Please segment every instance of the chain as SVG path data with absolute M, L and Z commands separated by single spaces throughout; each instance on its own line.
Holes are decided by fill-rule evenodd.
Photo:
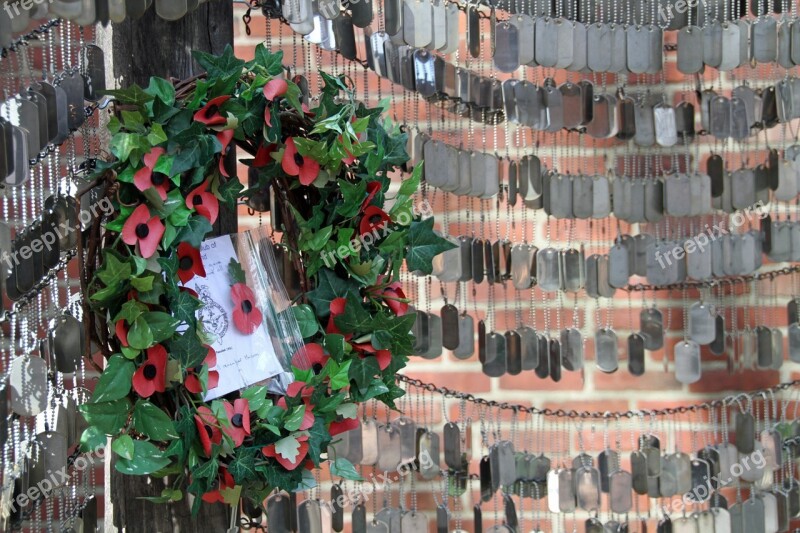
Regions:
M 546 408 L 542 409 L 523 405 L 484 399 L 469 393 L 462 392 L 422 381 L 402 374 L 396 374 L 396 380 L 413 387 L 440 394 L 446 398 L 453 398 L 486 407 L 525 413 L 529 414 L 565 418 L 597 419 L 620 418 L 632 418 L 646 415 L 650 417 L 670 416 L 703 410 L 711 410 L 743 398 L 752 401 L 753 397 L 773 394 L 800 386 L 800 380 L 781 383 L 776 386 L 730 396 L 717 400 L 692 405 L 650 410 L 630 410 L 622 412 L 606 411 L 582 411 Z

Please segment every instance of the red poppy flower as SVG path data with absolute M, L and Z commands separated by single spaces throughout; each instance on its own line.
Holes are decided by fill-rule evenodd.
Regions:
M 166 200 L 169 186 L 169 176 L 159 172 L 154 172 L 154 168 L 160 156 L 166 153 L 165 149 L 160 147 L 153 147 L 149 153 L 143 157 L 145 166 L 137 171 L 134 175 L 134 184 L 138 190 L 143 192 L 151 188 L 155 188 L 162 200 Z
M 218 164 L 220 174 L 226 177 L 230 177 L 225 167 L 225 158 L 231 148 L 231 142 L 234 136 L 234 131 L 231 129 L 227 129 L 217 133 L 216 137 L 222 146 L 221 153 Z
M 313 412 L 314 406 L 310 404 L 309 398 L 305 397 L 304 396 L 303 401 L 305 409 L 302 422 L 298 428 L 298 430 L 303 431 L 309 429 L 313 426 L 315 420 L 315 416 Z M 277 406 L 285 410 L 289 410 L 286 401 L 286 397 L 280 397 L 276 403 Z
M 139 396 L 147 398 L 151 396 L 154 392 L 164 392 L 166 384 L 166 375 L 167 353 L 165 348 L 160 344 L 147 349 L 146 354 L 146 360 L 135 372 L 132 379 L 133 388 Z
M 129 346 L 127 338 L 129 328 L 124 320 L 121 319 L 116 322 L 115 327 L 115 332 L 116 336 L 120 342 L 121 346 L 125 347 Z
M 208 126 L 216 126 L 228 123 L 227 122 L 227 118 L 220 114 L 220 106 L 231 97 L 228 95 L 223 95 L 215 98 L 207 102 L 205 106 L 204 106 L 194 114 L 194 120 L 202 123 Z
M 222 428 L 223 432 L 233 440 L 235 448 L 241 445 L 245 437 L 250 435 L 250 413 L 248 400 L 244 399 L 236 399 L 233 404 L 226 401 L 222 403 L 227 416 L 229 424 Z
M 178 264 L 178 276 L 181 282 L 185 284 L 195 276 L 206 277 L 206 274 L 199 249 L 193 247 L 187 242 L 181 242 L 178 246 L 177 252 Z
M 391 220 L 388 214 L 381 209 L 375 206 L 367 206 L 364 211 L 359 227 L 360 235 L 364 235 L 383 228 Z
M 354 344 L 353 346 L 362 358 L 370 356 L 374 356 L 381 370 L 385 370 L 391 362 L 391 352 L 388 350 L 376 350 L 369 341 L 368 343 Z
M 223 467 L 219 469 L 217 482 L 218 488 L 207 492 L 202 495 L 202 500 L 207 503 L 225 503 L 221 490 L 234 488 L 235 484 L 233 477 L 226 468 Z
M 287 175 L 294 176 L 298 176 L 301 184 L 307 186 L 314 182 L 318 175 L 320 170 L 319 163 L 310 157 L 304 157 L 298 152 L 293 138 L 289 137 L 286 141 L 284 154 L 281 161 L 283 170 Z
M 212 444 L 220 444 L 222 439 L 222 435 L 219 429 L 217 420 L 213 413 L 208 407 L 203 405 L 197 408 L 197 412 L 194 417 L 195 423 L 203 450 L 206 456 L 210 456 L 212 452 Z
M 357 158 L 348 150 L 342 145 L 342 148 L 347 155 L 341 159 L 342 163 L 349 166 L 356 162 Z M 338 141 L 341 142 L 343 141 L 342 135 L 338 135 Z
M 402 300 L 407 299 L 401 287 L 401 282 L 394 282 L 385 287 L 377 297 L 382 298 L 396 316 L 401 316 L 406 314 L 409 306 L 407 302 Z
M 288 84 L 286 80 L 281 78 L 275 78 L 266 83 L 263 89 L 263 93 L 267 101 L 272 102 L 276 98 L 285 94 L 288 88 Z
M 301 394 L 301 397 L 305 398 L 310 397 L 313 392 L 313 388 L 309 386 L 305 383 L 301 381 L 292 382 L 287 388 L 286 396 L 292 398 L 297 397 L 298 394 Z M 285 409 L 285 398 L 282 397 L 278 400 L 279 404 L 281 400 L 283 400 Z
M 216 351 L 210 346 L 205 345 L 208 349 L 208 353 L 203 362 L 209 368 L 208 372 L 207 389 L 209 390 L 217 387 L 219 380 L 219 371 L 209 369 L 215 367 L 217 362 L 216 357 Z M 197 367 L 188 369 L 187 376 L 184 382 L 186 389 L 195 394 L 201 394 L 203 391 L 199 376 L 202 369 L 202 365 Z
M 356 418 L 343 418 L 332 422 L 329 427 L 329 432 L 331 436 L 335 436 L 342 433 L 356 429 L 359 425 L 359 420 Z
M 219 211 L 219 201 L 215 195 L 208 191 L 208 179 L 190 192 L 186 199 L 185 204 L 187 208 L 194 209 L 201 215 L 208 219 L 211 224 L 214 224 L 217 219 Z
M 275 150 L 276 146 L 274 143 L 269 144 L 261 144 L 258 149 L 255 156 L 251 166 L 255 168 L 261 168 L 266 166 L 273 161 L 271 157 L 271 153 Z
M 231 295 L 233 302 L 233 318 L 234 324 L 240 332 L 247 335 L 251 334 L 261 325 L 263 317 L 256 304 L 256 299 L 254 294 L 248 286 L 242 283 L 235 283 L 231 289 Z
M 141 204 L 130 215 L 123 226 L 122 235 L 122 241 L 131 246 L 138 244 L 142 257 L 146 259 L 150 258 L 155 252 L 161 239 L 165 230 L 165 226 L 157 216 L 151 217 L 149 210 L 146 205 Z
M 290 471 L 296 469 L 306 457 L 309 448 L 307 435 L 303 435 L 296 438 L 299 443 L 299 445 L 296 456 L 292 459 L 286 458 L 276 452 L 274 443 L 263 447 L 261 451 L 264 456 L 269 458 L 273 458 L 285 469 Z
M 360 207 L 359 212 L 363 213 L 375 196 L 380 191 L 382 187 L 380 181 L 369 181 L 366 186 L 367 196 Z
M 329 307 L 330 311 L 330 315 L 326 331 L 326 333 L 333 333 L 342 334 L 335 323 L 335 318 L 344 313 L 346 304 L 346 298 L 340 297 L 332 300 Z M 348 334 L 344 334 L 345 340 L 351 339 L 354 334 L 350 333 Z
M 323 347 L 316 343 L 309 343 L 298 350 L 292 357 L 292 365 L 301 370 L 306 370 L 313 369 L 315 374 L 319 374 L 329 359 L 329 356 L 325 355 Z

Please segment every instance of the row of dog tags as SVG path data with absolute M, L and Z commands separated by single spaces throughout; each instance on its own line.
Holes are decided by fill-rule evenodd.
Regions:
M 74 22 L 82 26 L 88 26 L 98 23 L 106 25 L 110 22 L 117 23 L 123 22 L 126 18 L 135 19 L 141 17 L 154 3 L 156 15 L 166 20 L 178 20 L 209 0 L 50 0 L 28 3 L 27 9 L 20 3 L 11 3 L 8 9 L 0 10 L 0 47 L 9 47 L 12 43 L 15 35 L 28 29 L 32 21 L 58 18 Z

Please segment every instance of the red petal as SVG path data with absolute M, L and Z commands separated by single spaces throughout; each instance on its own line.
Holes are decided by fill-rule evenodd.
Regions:
M 201 497 L 202 501 L 209 503 L 224 503 L 224 499 L 219 489 L 211 491 L 204 493 Z M 210 451 L 206 453 L 210 453 Z
M 312 407 L 308 405 L 306 405 L 303 419 L 298 429 L 302 431 L 307 430 L 313 426 L 315 419 L 313 412 Z
M 233 312 L 233 318 L 234 324 L 240 332 L 246 335 L 252 334 L 262 323 L 262 315 L 259 309 L 254 306 L 250 312 L 246 313 L 240 308 L 235 308 Z
M 251 289 L 247 285 L 243 283 L 235 283 L 231 288 L 231 296 L 233 301 L 236 306 L 240 306 L 243 301 L 248 300 L 255 306 L 256 300 L 255 295 Z
M 306 383 L 299 381 L 295 381 L 290 384 L 287 388 L 286 396 L 293 398 L 300 394 L 304 397 L 310 396 L 313 391 L 311 387 L 307 387 Z
M 397 316 L 401 316 L 406 314 L 409 306 L 407 302 L 402 302 L 397 299 L 401 297 L 398 291 L 392 290 L 385 290 L 383 294 L 387 296 L 384 300 L 388 306 Z
M 143 160 L 146 167 L 152 170 L 155 166 L 160 156 L 166 153 L 165 149 L 161 147 L 154 147 L 144 156 Z
M 120 342 L 121 346 L 127 347 L 129 346 L 127 338 L 128 328 L 124 320 L 118 320 L 115 325 L 115 333 Z
M 380 369 L 385 370 L 391 363 L 392 356 L 390 350 L 378 350 L 375 355 L 377 361 Z
M 300 183 L 307 186 L 311 184 L 315 181 L 319 174 L 320 167 L 318 162 L 309 157 L 305 157 L 304 164 L 300 168 L 299 179 Z
M 284 95 L 286 92 L 288 87 L 288 83 L 284 79 L 280 78 L 276 78 L 266 83 L 263 89 L 263 93 L 265 97 L 268 101 L 273 101 L 276 97 Z
M 299 349 L 292 357 L 292 365 L 301 370 L 309 370 L 316 364 L 320 364 L 324 365 L 327 361 L 327 357 L 324 353 L 323 347 L 316 343 L 309 343 Z
M 288 175 L 293 176 L 299 175 L 300 169 L 295 160 L 294 156 L 298 153 L 293 138 L 289 137 L 286 141 L 285 148 L 282 158 L 281 163 L 283 171 Z
M 345 418 L 340 421 L 335 421 L 330 424 L 329 431 L 331 436 L 335 436 L 342 433 L 355 429 L 359 426 L 359 420 L 356 418 Z
M 343 297 L 338 297 L 331 300 L 329 307 L 331 315 L 335 315 L 337 316 L 344 313 L 347 300 Z
M 208 365 L 209 369 L 215 367 L 217 363 L 217 355 L 215 349 L 209 345 L 205 345 L 208 349 L 208 354 L 204 359 L 204 363 Z
M 236 399 L 234 402 L 234 409 L 236 413 L 241 414 L 243 418 L 243 428 L 248 435 L 250 434 L 250 414 L 249 403 L 247 399 Z
M 144 375 L 144 366 L 140 366 L 134 374 L 132 380 L 132 384 L 135 391 L 140 397 L 146 398 L 151 396 L 155 392 L 156 386 L 155 380 L 148 380 Z
M 375 206 L 368 206 L 364 211 L 364 213 L 360 222 L 359 230 L 361 235 L 364 235 L 371 232 L 376 229 L 380 229 L 384 227 L 386 223 L 390 221 L 390 217 L 381 209 Z M 379 216 L 379 220 L 373 223 L 371 219 Z
M 165 226 L 158 217 L 153 217 L 146 223 L 149 229 L 149 233 L 145 239 L 139 239 L 140 252 L 143 258 L 148 259 L 154 255 L 165 230 Z
M 365 209 L 376 195 L 378 191 L 380 191 L 382 187 L 380 181 L 371 181 L 367 183 L 366 190 L 368 195 L 362 203 L 360 210 L 361 212 Z
M 134 245 L 137 243 L 138 239 L 135 232 L 138 225 L 143 223 L 147 223 L 150 217 L 150 213 L 149 210 L 145 204 L 141 204 L 132 212 L 124 224 L 122 232 L 122 241 L 129 245 Z
M 222 154 L 224 155 L 226 149 L 232 140 L 234 136 L 234 130 L 229 129 L 218 132 L 216 135 L 216 137 L 220 142 L 222 146 Z
M 308 450 L 308 444 L 306 441 L 308 437 L 305 436 L 296 438 L 300 443 L 297 455 L 294 462 L 289 461 L 275 451 L 275 445 L 271 444 L 262 448 L 262 453 L 267 457 L 273 458 L 287 470 L 294 470 L 302 462 L 306 455 Z
M 217 126 L 222 125 L 227 123 L 227 119 L 219 114 L 212 115 L 211 117 L 204 117 L 204 110 L 198 110 L 194 115 L 194 121 L 202 123 L 208 126 Z
M 258 168 L 264 167 L 272 161 L 270 154 L 275 150 L 275 144 L 263 145 L 263 144 L 259 147 L 251 166 Z
M 147 167 L 143 167 L 137 171 L 134 175 L 134 184 L 138 190 L 143 192 L 152 187 L 152 170 Z
M 271 111 L 269 106 L 268 104 L 265 108 L 264 117 L 264 122 L 268 127 L 271 126 Z
M 186 242 L 180 242 L 177 252 L 179 265 L 178 274 L 180 281 L 185 284 L 195 276 L 205 277 L 206 275 L 200 251 Z M 187 269 L 180 268 L 180 263 L 183 258 L 189 258 L 192 262 L 191 268 Z
M 208 374 L 207 389 L 212 389 L 217 387 L 219 383 L 219 371 L 210 370 Z
M 185 388 L 190 392 L 196 394 L 202 394 L 202 386 L 198 376 L 193 373 L 186 376 L 184 383 Z

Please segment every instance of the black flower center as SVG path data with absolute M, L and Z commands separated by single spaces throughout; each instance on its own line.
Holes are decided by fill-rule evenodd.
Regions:
M 192 369 L 194 373 L 199 374 L 202 370 L 202 366 L 198 365 Z
M 196 206 L 197 205 L 201 205 L 203 204 L 203 200 L 201 195 L 199 194 L 195 194 L 192 198 L 192 204 Z
M 146 223 L 141 223 L 136 226 L 135 232 L 136 236 L 140 239 L 146 239 L 149 234 L 149 228 Z
M 231 419 L 231 423 L 234 427 L 241 428 L 243 427 L 243 418 L 242 414 L 237 413 L 236 412 Z
M 302 166 L 304 163 L 304 159 L 302 155 L 298 153 L 295 153 L 294 155 L 294 159 L 295 163 L 299 166 Z
M 157 374 L 157 370 L 155 365 L 151 363 L 144 364 L 143 374 L 146 379 L 151 380 L 155 378 Z
M 253 307 L 252 302 L 249 300 L 243 300 L 241 304 L 241 308 L 244 313 L 249 313 L 252 311 Z
M 205 116 L 207 118 L 209 118 L 219 113 L 219 107 L 215 104 L 210 106 L 206 109 Z
M 323 368 L 322 364 L 318 363 L 316 363 L 312 365 L 312 370 L 313 370 L 315 374 L 319 374 Z
M 210 425 L 204 425 L 204 428 L 208 437 L 212 439 L 213 433 L 212 429 Z
M 193 265 L 193 260 L 192 258 L 188 256 L 183 256 L 185 257 L 180 258 L 179 265 L 179 269 L 184 270 L 188 270 L 192 269 Z
M 369 220 L 370 224 L 374 226 L 377 225 L 382 222 L 383 218 L 379 215 L 374 215 L 369 218 Z
M 167 177 L 166 175 L 162 173 L 154 172 L 151 177 L 151 181 L 153 185 L 158 186 L 162 185 L 165 181 L 166 181 Z

